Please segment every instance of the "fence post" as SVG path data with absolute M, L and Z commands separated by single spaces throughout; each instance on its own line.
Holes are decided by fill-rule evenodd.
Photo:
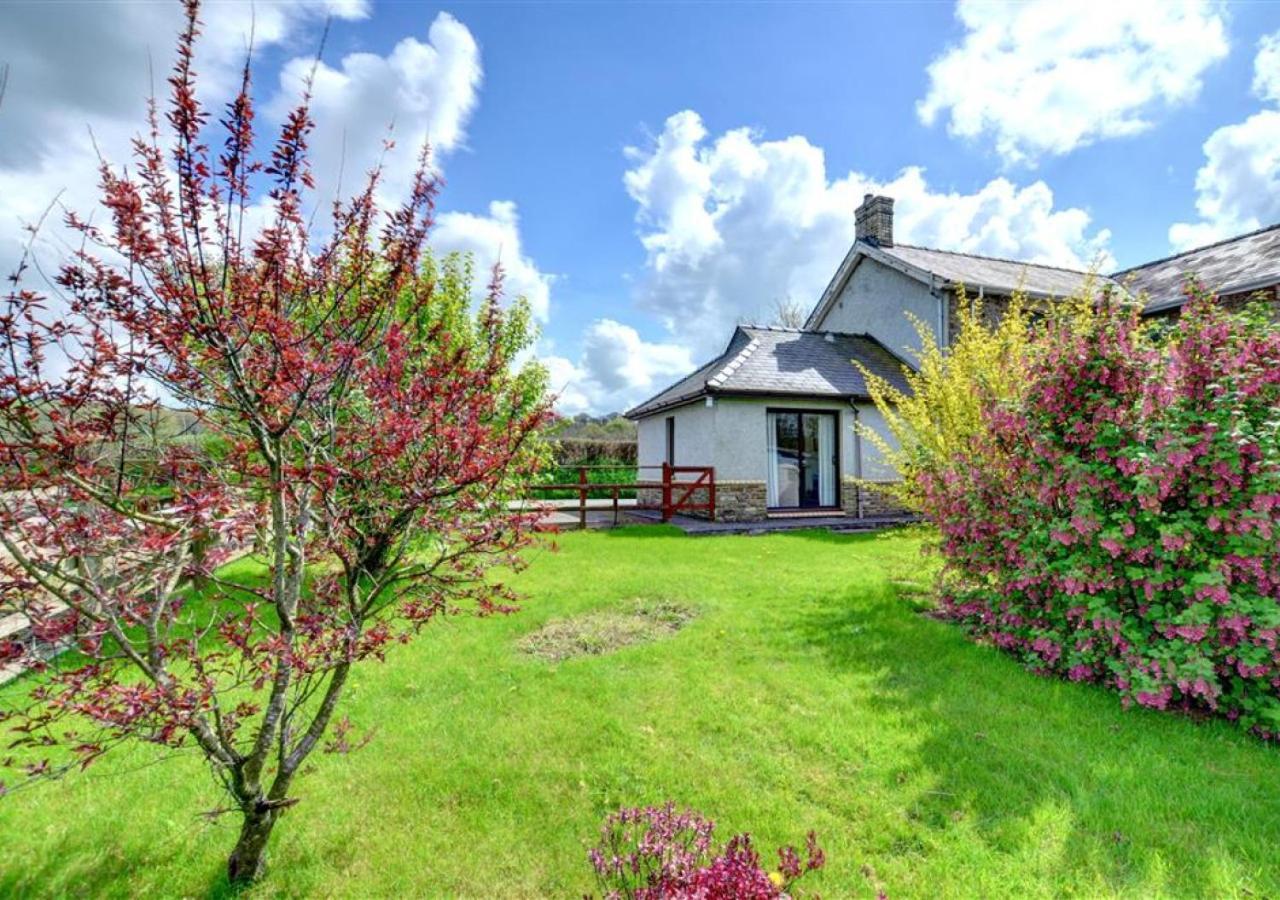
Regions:
M 716 488 L 715 471 L 714 467 L 709 467 L 708 470 L 710 480 L 709 495 L 709 505 L 710 503 L 709 517 L 712 522 L 716 521 Z
M 661 516 L 663 522 L 667 522 L 670 518 L 672 483 L 672 478 L 671 465 L 665 461 L 662 466 L 662 507 Z
M 587 492 L 584 486 L 587 482 L 587 472 L 585 466 L 579 466 L 579 525 L 581 530 L 587 528 L 587 519 L 586 500 Z

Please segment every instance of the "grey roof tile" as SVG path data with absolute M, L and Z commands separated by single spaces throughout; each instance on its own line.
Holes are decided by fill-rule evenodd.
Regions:
M 1136 295 L 1145 295 L 1147 312 L 1179 306 L 1183 301 L 1183 289 L 1188 273 L 1197 276 L 1208 289 L 1226 294 L 1240 292 L 1280 281 L 1280 223 L 1253 232 L 1115 273 L 1110 277 Z
M 683 379 L 626 413 L 628 418 L 640 418 L 707 394 L 743 395 L 752 394 L 814 396 L 839 398 L 866 397 L 868 392 L 864 377 L 852 360 L 857 360 L 901 390 L 907 387 L 903 371 L 904 362 L 873 338 L 865 335 L 739 325 L 723 353 Z
M 1030 293 L 1060 298 L 1071 296 L 1083 286 L 1090 277 L 1089 272 L 1033 263 L 912 246 L 896 244 L 890 247 L 877 247 L 880 251 L 916 268 L 929 272 L 950 283 L 963 284 L 970 289 L 984 288 L 989 291 L 1010 292 L 1020 289 Z M 1112 283 L 1105 275 L 1093 275 L 1099 286 Z

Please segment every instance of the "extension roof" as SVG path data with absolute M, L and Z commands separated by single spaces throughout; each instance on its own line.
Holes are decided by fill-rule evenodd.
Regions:
M 671 386 L 625 413 L 626 418 L 637 419 L 708 396 L 791 396 L 869 399 L 869 393 L 863 374 L 853 361 L 859 362 L 900 390 L 907 387 L 903 372 L 906 363 L 869 335 L 743 325 L 737 327 L 723 353 Z

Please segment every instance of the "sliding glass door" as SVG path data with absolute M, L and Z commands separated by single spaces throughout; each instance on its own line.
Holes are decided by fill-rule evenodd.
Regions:
M 767 413 L 768 427 L 768 505 L 773 509 L 834 507 L 836 502 L 837 454 L 837 413 L 790 411 L 771 411 Z

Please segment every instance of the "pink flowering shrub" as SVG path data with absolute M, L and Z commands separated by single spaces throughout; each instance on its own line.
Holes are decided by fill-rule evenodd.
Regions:
M 1133 310 L 1106 302 L 1088 327 L 1049 324 L 1033 343 L 1027 397 L 1015 405 L 990 405 L 984 412 L 988 427 L 953 464 L 921 477 L 926 512 L 939 527 L 946 572 L 943 612 L 1038 671 L 1110 686 L 1126 703 L 1222 715 L 1271 740 L 1280 735 L 1280 333 L 1261 311 L 1232 315 L 1195 289 L 1182 316 L 1169 333 L 1153 340 Z
M 587 853 L 607 900 L 773 900 L 788 897 L 795 882 L 808 872 L 821 868 L 826 860 L 813 832 L 808 835 L 804 859 L 793 846 L 780 848 L 777 869 L 766 872 L 748 834 L 735 835 L 720 851 L 713 851 L 714 823 L 691 811 L 677 811 L 671 802 L 662 807 L 624 808 L 609 816 L 602 827 L 600 844 Z

